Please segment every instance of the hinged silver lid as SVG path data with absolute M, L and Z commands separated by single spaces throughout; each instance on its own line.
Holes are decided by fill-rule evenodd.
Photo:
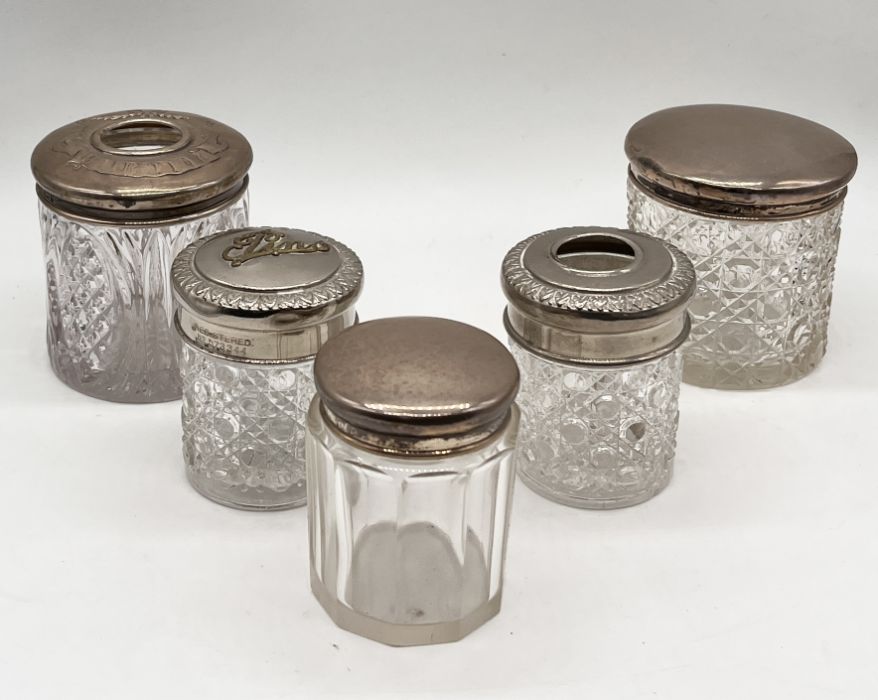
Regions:
M 31 165 L 40 198 L 49 205 L 63 212 L 88 219 L 132 223 L 191 217 L 221 207 L 239 196 L 245 188 L 252 155 L 250 144 L 239 132 L 224 124 L 196 114 L 166 110 L 133 110 L 96 115 L 63 126 L 44 137 L 33 151 Z
M 636 185 L 677 205 L 720 216 L 759 218 L 777 218 L 803 215 L 830 207 L 842 199 L 857 167 L 857 156 L 853 146 L 838 133 L 818 123 L 783 112 L 748 106 L 720 104 L 675 106 L 646 116 L 632 126 L 625 139 L 625 150 L 630 162 L 630 177 Z
M 360 260 L 352 250 L 334 239 L 314 233 L 295 229 L 264 227 L 225 231 L 191 244 L 176 257 L 171 272 L 175 297 L 179 303 L 178 326 L 184 337 L 199 347 L 231 358 L 261 361 L 291 361 L 314 355 L 325 341 L 355 321 L 354 304 L 361 290 L 363 272 Z
M 327 419 L 345 436 L 368 447 L 382 451 L 407 454 L 441 454 L 467 449 L 489 438 L 506 423 L 518 388 L 519 372 L 515 362 L 508 350 L 493 336 L 469 325 L 445 319 L 424 317 L 401 317 L 375 320 L 356 325 L 327 342 L 318 355 L 314 367 L 315 382 Z
M 689 323 L 686 307 L 695 289 L 695 271 L 689 259 L 678 249 L 653 237 L 627 230 L 596 227 L 569 227 L 544 232 L 524 240 L 509 251 L 502 266 L 504 292 L 509 302 L 505 316 L 506 329 L 519 343 L 539 354 L 561 361 L 595 364 L 620 364 L 646 360 L 665 354 L 680 345 L 688 335 Z

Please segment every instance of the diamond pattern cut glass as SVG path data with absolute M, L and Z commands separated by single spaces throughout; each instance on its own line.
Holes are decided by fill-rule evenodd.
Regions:
M 314 390 L 311 360 L 285 364 L 259 364 L 238 362 L 207 353 L 184 342 L 182 355 L 183 393 L 182 421 L 184 458 L 190 483 L 200 492 L 215 501 L 237 507 L 260 510 L 301 506 L 305 501 L 304 421 Z
M 678 399 L 682 360 L 679 349 L 656 360 L 627 366 L 600 368 L 560 363 L 533 354 L 511 339 L 510 348 L 519 365 L 522 378 L 521 391 L 522 427 L 519 442 L 518 474 L 529 487 L 548 498 L 570 505 L 595 509 L 615 508 L 637 504 L 649 499 L 665 488 L 672 476 L 678 418 Z
M 139 227 L 86 222 L 66 217 L 40 202 L 39 207 L 48 289 L 48 350 L 53 369 L 64 382 L 81 392 L 102 399 L 126 402 L 156 402 L 180 398 L 180 381 L 178 363 L 179 342 L 172 327 L 174 306 L 169 276 L 173 257 L 191 242 L 225 228 L 234 228 L 247 225 L 248 205 L 246 193 L 230 205 L 210 215 L 183 222 Z
M 666 240 L 687 253 L 694 263 L 698 279 L 696 295 L 690 307 L 693 324 L 690 338 L 684 349 L 685 365 L 683 380 L 700 386 L 735 389 L 767 388 L 793 382 L 813 370 L 825 354 L 834 270 L 839 238 L 842 202 L 823 212 L 792 219 L 762 220 L 714 218 L 675 207 L 647 194 L 629 181 L 629 226 Z

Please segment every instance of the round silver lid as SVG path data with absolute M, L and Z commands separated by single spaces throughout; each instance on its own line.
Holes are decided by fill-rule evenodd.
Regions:
M 794 216 L 821 210 L 839 201 L 857 168 L 857 157 L 854 147 L 838 133 L 813 121 L 782 112 L 749 106 L 718 104 L 676 106 L 650 114 L 633 125 L 626 136 L 625 145 L 633 181 L 649 192 L 683 206 L 718 215 L 763 218 Z
M 695 271 L 689 259 L 678 249 L 653 237 L 627 230 L 597 227 L 571 227 L 552 230 L 535 235 L 519 243 L 508 252 L 502 266 L 504 292 L 509 302 L 504 319 L 508 331 L 519 343 L 535 352 L 560 361 L 593 364 L 620 364 L 646 360 L 665 354 L 680 345 L 688 335 L 689 321 L 686 308 L 695 288 Z
M 382 319 L 358 324 L 328 341 L 318 354 L 314 367 L 315 383 L 326 417 L 344 436 L 372 448 L 393 453 L 440 454 L 468 448 L 488 438 L 504 425 L 518 389 L 519 375 L 517 365 L 508 350 L 491 335 L 469 325 L 445 319 L 425 317 L 402 317 Z
M 195 242 L 183 250 L 174 261 L 171 274 L 175 297 L 179 303 L 178 327 L 185 339 L 202 348 L 231 358 L 260 361 L 291 361 L 314 355 L 326 340 L 353 323 L 356 319 L 354 304 L 361 290 L 363 271 L 359 257 L 345 245 L 329 237 L 297 229 L 262 227 L 225 231 Z
M 33 151 L 31 165 L 40 198 L 50 206 L 75 216 L 103 221 L 140 222 L 189 217 L 223 206 L 241 194 L 246 187 L 248 171 L 252 161 L 252 151 L 249 143 L 239 132 L 224 124 L 196 114 L 166 110 L 133 110 L 96 115 L 63 126 L 44 137 Z

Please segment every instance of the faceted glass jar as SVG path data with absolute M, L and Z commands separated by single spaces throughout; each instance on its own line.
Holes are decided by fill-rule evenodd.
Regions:
M 173 329 L 174 305 L 170 282 L 170 266 L 176 254 L 191 242 L 224 229 L 246 226 L 248 217 L 248 201 L 246 193 L 228 205 L 205 216 L 184 221 L 137 226 L 92 222 L 68 217 L 39 202 L 39 208 L 48 290 L 47 342 L 51 365 L 59 378 L 74 389 L 96 398 L 124 402 L 158 402 L 180 398 L 180 384 L 178 362 L 179 342 Z
M 513 452 L 518 430 L 518 409 L 513 405 L 508 422 L 497 433 L 467 451 L 447 456 L 411 457 L 374 452 L 341 438 L 322 416 L 320 398 L 315 398 L 309 411 L 306 442 L 310 548 L 312 591 L 339 627 L 396 646 L 456 641 L 495 615 L 500 609 L 506 541 L 513 486 Z
M 181 364 L 183 391 L 182 423 L 183 427 L 183 449 L 188 479 L 195 489 L 210 499 L 225 505 L 252 510 L 284 509 L 303 505 L 306 499 L 305 478 L 304 429 L 308 406 L 314 393 L 312 358 L 290 363 L 237 361 L 209 353 L 184 341 Z
M 835 262 L 839 241 L 842 200 L 825 211 L 787 219 L 754 219 L 713 217 L 669 204 L 645 192 L 628 178 L 629 227 L 657 236 L 675 245 L 692 258 L 698 278 L 697 291 L 689 309 L 693 321 L 691 334 L 684 350 L 684 381 L 700 386 L 733 389 L 767 388 L 792 382 L 810 373 L 825 355 Z
M 536 355 L 510 338 L 509 346 L 522 372 L 519 402 L 523 414 L 518 447 L 518 473 L 524 483 L 544 497 L 571 506 L 595 509 L 608 509 L 634 505 L 650 499 L 664 489 L 672 477 L 678 419 L 678 400 L 683 358 L 679 349 L 653 360 L 629 365 L 601 367 L 559 362 Z

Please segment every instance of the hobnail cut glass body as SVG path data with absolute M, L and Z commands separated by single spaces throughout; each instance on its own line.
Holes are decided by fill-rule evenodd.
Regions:
M 628 219 L 630 228 L 657 236 L 679 247 L 692 259 L 698 279 L 697 292 L 689 308 L 693 323 L 691 334 L 685 348 L 684 381 L 701 386 L 734 389 L 768 388 L 795 381 L 813 370 L 825 354 L 833 279 L 843 203 L 816 214 L 788 220 L 762 220 L 714 218 L 671 206 L 647 194 L 628 180 Z
M 679 349 L 655 360 L 616 367 L 604 367 L 564 364 L 533 354 L 510 338 L 509 345 L 522 373 L 518 399 L 522 414 L 522 424 L 518 445 L 517 468 L 521 480 L 540 495 L 563 504 L 592 509 L 610 509 L 638 504 L 656 495 L 666 487 L 672 477 L 678 421 L 678 401 L 683 357 Z
M 181 396 L 178 362 L 179 342 L 172 326 L 174 306 L 169 270 L 176 254 L 191 242 L 221 230 L 248 225 L 248 202 L 246 193 L 226 207 L 207 216 L 178 223 L 149 226 L 123 226 L 81 221 L 64 216 L 40 202 L 39 207 L 48 290 L 47 344 L 52 367 L 59 378 L 77 391 L 105 400 L 140 403 L 173 400 Z
M 467 452 L 449 456 L 412 458 L 374 452 L 348 444 L 323 420 L 319 398 L 315 398 L 309 413 L 306 443 L 309 529 L 312 591 L 332 619 L 343 629 L 395 646 L 457 641 L 499 612 L 508 524 L 514 480 L 513 451 L 518 429 L 518 410 L 514 407 L 509 423 L 494 438 Z
M 290 363 L 246 363 L 223 358 L 203 351 L 184 341 L 181 356 L 183 388 L 182 424 L 183 428 L 183 449 L 188 479 L 195 489 L 216 502 L 243 509 L 264 510 L 284 509 L 303 505 L 306 499 L 305 476 L 305 422 L 308 406 L 314 393 L 313 359 Z

